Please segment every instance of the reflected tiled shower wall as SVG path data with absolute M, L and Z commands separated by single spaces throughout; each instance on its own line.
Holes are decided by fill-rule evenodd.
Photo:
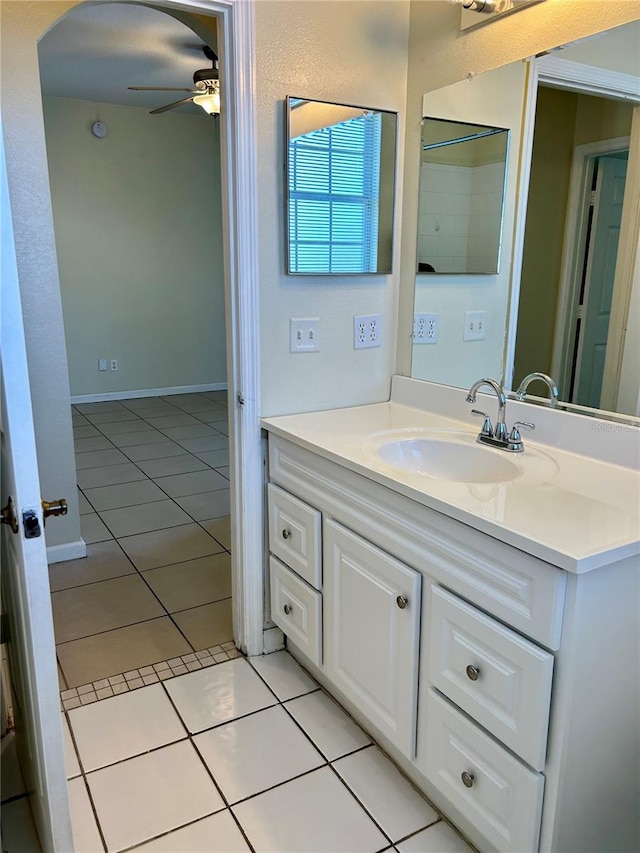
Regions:
M 487 247 L 495 248 L 499 241 L 504 179 L 504 162 L 499 162 L 471 167 L 432 163 L 422 163 L 420 178 L 420 213 L 418 239 L 418 257 L 420 261 L 429 263 L 440 273 L 467 272 L 495 268 L 495 254 L 487 253 Z
M 88 549 L 88 558 L 50 565 L 51 590 L 61 689 L 70 701 L 72 689 L 81 688 L 86 702 L 100 689 L 114 689 L 108 680 L 120 677 L 132 684 L 141 672 L 172 660 L 175 666 L 197 665 L 196 654 L 213 648 L 215 654 L 225 654 L 232 642 L 227 392 L 202 393 L 74 405 L 72 409 L 82 530 Z

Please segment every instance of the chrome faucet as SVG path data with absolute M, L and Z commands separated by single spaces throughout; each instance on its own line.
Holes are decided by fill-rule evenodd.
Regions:
M 530 430 L 536 429 L 533 423 L 519 421 L 515 422 L 509 433 L 505 422 L 506 406 L 506 398 L 502 386 L 494 380 L 489 378 L 483 378 L 474 383 L 467 394 L 466 401 L 473 404 L 476 402 L 476 395 L 478 390 L 485 385 L 491 388 L 497 396 L 498 402 L 498 411 L 496 424 L 494 430 L 488 413 L 473 409 L 472 414 L 482 416 L 484 420 L 481 430 L 477 438 L 478 442 L 511 452 L 522 452 L 524 447 L 518 427 L 523 427 Z
M 527 388 L 533 382 L 537 380 L 543 381 L 548 386 L 550 394 L 550 406 L 555 407 L 558 400 L 558 390 L 555 381 L 550 376 L 540 372 L 534 372 L 527 375 L 522 381 L 519 386 L 515 396 L 518 401 L 524 401 Z

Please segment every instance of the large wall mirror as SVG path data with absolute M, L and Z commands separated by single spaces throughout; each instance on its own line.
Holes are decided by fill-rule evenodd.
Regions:
M 392 266 L 393 219 L 396 161 L 397 114 L 392 112 L 304 99 L 289 96 L 286 100 L 286 239 L 285 252 L 287 273 L 305 275 L 391 273 Z
M 512 116 L 503 125 L 512 129 L 512 152 L 522 149 L 515 173 L 509 161 L 505 181 L 505 222 L 513 225 L 512 237 L 505 226 L 500 273 L 472 292 L 463 277 L 452 295 L 447 294 L 447 278 L 418 273 L 415 285 L 415 310 L 440 312 L 439 340 L 432 346 L 413 344 L 412 376 L 463 388 L 482 375 L 498 377 L 514 392 L 525 375 L 536 370 L 551 375 L 558 385 L 561 404 L 571 410 L 607 416 L 640 416 L 640 272 L 638 259 L 640 204 L 640 22 L 632 22 L 535 60 L 528 90 L 523 69 L 528 63 L 520 61 L 426 95 L 424 115 L 434 103 L 440 117 L 480 123 L 510 98 Z M 468 309 L 486 311 L 486 335 L 483 340 L 464 341 L 463 318 Z M 546 397 L 544 385 L 532 385 L 528 393 Z M 513 145 L 518 125 L 525 131 Z
M 463 274 L 496 274 L 499 270 L 504 192 L 509 131 L 503 128 L 424 117 L 422 124 L 419 198 L 417 272 L 422 273 Z

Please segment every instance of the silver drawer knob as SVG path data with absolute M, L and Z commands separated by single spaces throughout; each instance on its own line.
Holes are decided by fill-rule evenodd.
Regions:
M 283 610 L 286 615 L 290 615 L 292 611 L 292 607 L 289 603 L 285 604 L 284 603 Z
M 471 788 L 474 783 L 474 774 L 464 771 L 461 775 L 462 781 L 466 788 Z
M 288 540 L 291 536 L 291 531 L 286 528 L 282 530 L 282 535 L 283 539 Z
M 472 665 L 468 665 L 466 668 L 466 673 L 469 679 L 473 681 L 477 681 L 480 674 L 480 669 Z
M 396 601 L 398 608 L 403 609 L 407 608 L 408 603 L 408 599 L 406 596 L 402 595 L 398 595 L 396 599 Z

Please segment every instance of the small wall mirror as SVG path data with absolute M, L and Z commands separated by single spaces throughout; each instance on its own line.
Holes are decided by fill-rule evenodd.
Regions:
M 499 269 L 509 131 L 502 128 L 425 117 L 423 121 L 421 149 L 417 273 L 458 274 L 497 274 Z
M 288 96 L 286 100 L 286 240 L 285 253 L 287 274 L 312 275 L 390 273 L 392 268 L 393 215 L 395 186 L 397 115 L 392 112 L 304 99 Z

